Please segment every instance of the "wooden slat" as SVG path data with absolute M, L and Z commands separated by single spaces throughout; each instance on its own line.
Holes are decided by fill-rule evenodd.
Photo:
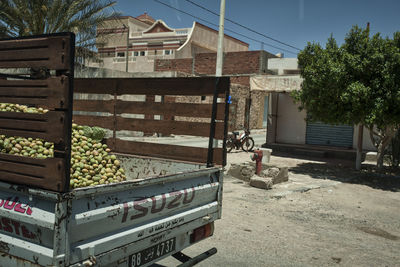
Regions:
M 210 118 L 212 113 L 212 104 L 176 103 L 171 103 L 149 102 L 143 102 L 123 101 L 119 100 L 116 104 L 116 113 L 119 114 L 124 113 L 139 114 L 156 115 L 179 116 L 191 117 L 206 118 Z M 224 104 L 218 104 L 217 111 L 217 120 L 224 120 Z
M 14 112 L 0 112 L 0 133 L 9 136 L 16 136 L 37 138 L 41 138 L 47 141 L 58 143 L 64 143 L 66 128 L 64 117 L 64 112 L 58 111 L 49 111 L 48 113 L 44 114 L 16 113 Z
M 54 77 L 44 80 L 0 80 L 0 103 L 9 103 L 39 106 L 50 109 L 59 108 L 57 109 L 67 108 L 69 86 L 69 82 L 66 76 L 57 76 L 59 77 Z
M 80 93 L 112 94 L 115 92 L 119 95 L 127 94 L 146 95 L 183 95 L 190 96 L 213 95 L 215 88 L 217 79 L 214 77 L 192 77 L 190 78 L 111 78 L 93 78 L 87 79 L 83 78 L 75 79 L 75 92 Z M 222 95 L 229 86 L 229 77 L 222 77 L 218 85 L 218 92 Z
M 118 95 L 127 94 L 135 94 L 158 95 L 213 95 L 216 85 L 216 78 L 212 77 L 198 77 L 192 78 L 155 78 L 151 79 L 147 78 L 136 78 L 120 79 L 118 84 L 117 93 Z M 229 84 L 229 78 L 221 78 L 221 82 L 218 88 L 218 93 L 223 93 L 224 84 Z
M 58 34 L 47 37 L 43 36 L 38 38 L 38 37 L 16 39 L 4 40 L 0 41 L 0 68 L 23 68 L 42 67 L 55 70 L 65 70 L 69 68 L 70 64 L 70 53 L 72 53 L 70 43 L 70 39 L 73 38 L 71 34 L 65 33 L 67 34 Z
M 114 121 L 112 116 L 100 116 L 80 115 L 74 115 L 73 118 L 73 122 L 80 125 L 95 126 L 96 126 L 112 130 L 114 127 Z
M 43 59 L 47 60 L 49 57 L 48 53 L 47 55 L 48 48 L 47 44 L 45 47 L 41 48 L 40 47 L 27 49 L 25 48 L 15 48 L 11 49 L 11 51 L 7 49 L 1 50 L 0 48 L 0 61 L 18 61 L 27 60 L 25 61 L 34 60 L 39 60 Z M 0 46 L 1 48 L 1 43 Z
M 45 189 L 59 191 L 66 191 L 65 184 L 65 166 L 63 160 L 59 158 L 37 159 L 0 153 L 0 180 L 20 184 L 39 187 Z
M 175 134 L 178 135 L 189 135 L 196 136 L 209 137 L 210 133 L 210 124 L 208 123 L 193 122 L 183 121 L 174 121 L 152 120 L 138 119 L 117 117 L 116 121 L 117 125 L 116 131 L 122 130 L 137 131 L 149 133 Z M 224 135 L 224 124 L 221 122 L 216 122 L 216 129 L 215 138 L 223 140 Z
M 114 101 L 112 100 L 74 100 L 73 108 L 75 112 L 76 111 L 97 112 L 107 112 L 113 114 L 114 112 Z
M 114 151 L 120 153 L 132 154 L 137 155 L 153 157 L 170 159 L 202 163 L 206 163 L 208 150 L 207 148 L 193 147 L 174 145 L 141 142 L 131 141 L 127 141 L 116 139 Z M 222 165 L 223 152 L 222 148 L 215 148 L 213 162 L 218 165 Z M 112 139 L 108 139 L 106 143 L 112 145 Z
M 118 78 L 78 78 L 74 79 L 74 93 L 82 93 L 103 94 L 109 94 L 113 95 L 116 91 L 117 86 Z

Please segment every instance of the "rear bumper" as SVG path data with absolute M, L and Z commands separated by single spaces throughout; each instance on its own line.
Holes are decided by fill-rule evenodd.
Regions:
M 204 225 L 212 222 L 219 218 L 218 211 L 205 216 L 168 230 L 159 233 L 135 242 L 133 242 L 127 245 L 96 256 L 92 257 L 92 264 L 96 263 L 99 266 L 112 266 L 125 267 L 129 266 L 129 257 L 133 254 L 156 244 L 170 239 L 176 237 L 176 245 L 175 250 L 141 266 L 148 266 L 180 251 L 196 243 L 191 243 L 191 235 L 195 229 Z M 76 267 L 87 266 L 87 264 L 91 262 L 90 259 L 70 266 Z M 199 260 L 200 258 L 195 257 L 191 260 Z

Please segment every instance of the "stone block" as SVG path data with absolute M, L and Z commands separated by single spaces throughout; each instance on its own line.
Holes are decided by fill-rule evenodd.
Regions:
M 251 177 L 250 182 L 250 186 L 255 187 L 260 189 L 264 189 L 267 190 L 272 188 L 273 182 L 271 178 L 260 177 L 260 176 L 255 175 Z
M 281 183 L 283 182 L 287 182 L 289 178 L 288 177 L 288 167 L 281 167 L 279 172 L 277 176 L 275 176 L 273 180 L 273 184 Z
M 251 177 L 254 175 L 255 171 L 255 167 L 249 164 L 232 164 L 230 168 L 227 173 L 227 174 L 244 181 L 249 182 Z
M 270 178 L 272 179 L 274 185 L 275 184 L 280 183 L 288 181 L 288 167 L 279 167 L 281 168 L 275 167 L 269 166 L 269 167 L 263 170 L 260 175 L 261 177 Z

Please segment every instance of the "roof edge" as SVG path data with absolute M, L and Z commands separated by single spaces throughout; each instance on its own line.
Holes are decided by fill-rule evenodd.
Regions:
M 225 36 L 230 39 L 234 39 L 232 40 L 237 41 L 247 46 L 248 47 L 249 47 L 249 43 L 247 43 L 236 38 L 231 36 L 224 33 L 224 37 Z M 211 30 L 218 33 L 218 31 L 210 27 L 196 21 L 194 23 L 199 25 L 200 26 Z M 195 26 L 194 24 L 193 28 Z

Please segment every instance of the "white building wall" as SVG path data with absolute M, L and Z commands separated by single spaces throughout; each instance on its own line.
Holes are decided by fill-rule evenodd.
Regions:
M 282 75 L 284 74 L 284 70 L 297 70 L 298 68 L 298 62 L 297 58 L 269 58 L 268 61 L 268 69 L 273 71 L 277 73 L 275 74 Z
M 376 151 L 376 149 L 374 145 L 372 143 L 368 129 L 364 127 L 363 132 L 363 150 L 374 151 Z M 355 149 L 357 148 L 358 138 L 358 126 L 354 126 L 353 144 L 353 148 Z
M 306 117 L 306 113 L 304 110 L 300 112 L 297 105 L 293 102 L 293 98 L 289 94 L 285 93 L 280 93 L 278 97 L 278 103 L 277 130 L 276 141 L 277 143 L 300 144 L 305 144 L 306 123 L 305 119 Z

